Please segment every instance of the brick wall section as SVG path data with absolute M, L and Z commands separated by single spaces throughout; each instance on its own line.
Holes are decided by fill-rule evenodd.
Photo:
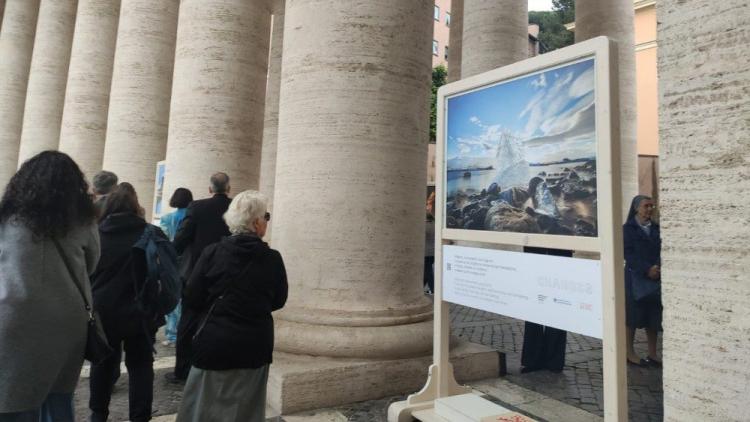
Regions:
M 664 352 L 664 393 L 665 421 L 730 420 L 747 420 L 750 395 L 750 259 L 750 115 L 750 3 L 746 0 L 701 1 L 697 0 L 664 0 L 657 3 L 659 56 L 658 61 L 660 101 L 661 189 L 663 252 Z

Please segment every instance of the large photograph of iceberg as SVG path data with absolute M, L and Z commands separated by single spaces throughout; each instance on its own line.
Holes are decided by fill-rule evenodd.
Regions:
M 446 200 L 446 228 L 459 229 L 597 237 L 597 203 L 594 59 L 588 59 L 501 83 L 447 99 L 447 118 L 445 154 L 447 172 L 445 188 Z

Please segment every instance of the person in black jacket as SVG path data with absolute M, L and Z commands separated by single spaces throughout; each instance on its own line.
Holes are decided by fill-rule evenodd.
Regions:
M 129 376 L 129 420 L 134 421 L 149 421 L 151 417 L 153 394 L 153 346 L 155 333 L 158 327 L 163 324 L 163 315 L 146 315 L 135 300 L 136 292 L 142 288 L 146 278 L 146 260 L 144 254 L 133 248 L 147 227 L 134 188 L 128 183 L 120 183 L 107 198 L 99 227 L 101 243 L 101 258 L 91 278 L 94 310 L 98 312 L 108 341 L 115 353 L 99 364 L 92 365 L 90 376 L 90 394 L 89 405 L 92 422 L 106 422 L 109 413 L 108 409 L 113 386 L 112 375 L 119 366 L 123 345 L 125 353 L 125 361 Z
M 181 408 L 177 418 L 177 422 L 235 421 L 240 422 L 265 421 L 266 384 L 273 351 L 274 325 L 271 313 L 283 307 L 287 298 L 288 288 L 285 268 L 281 255 L 262 241 L 270 216 L 266 211 L 266 198 L 257 191 L 246 191 L 236 195 L 224 217 L 233 235 L 206 248 L 197 263 L 186 286 L 182 306 L 202 315 L 201 322 L 193 340 L 193 364 L 185 386 Z
M 231 235 L 228 228 L 222 217 L 226 211 L 231 201 L 228 195 L 230 188 L 228 175 L 220 172 L 211 176 L 209 191 L 213 196 L 211 198 L 194 201 L 188 206 L 184 217 L 174 238 L 174 246 L 180 258 L 180 272 L 183 280 L 189 279 L 192 270 L 203 250 L 208 246 L 217 242 L 222 238 Z M 167 381 L 180 384 L 186 380 L 190 369 L 190 359 L 192 354 L 191 341 L 198 323 L 196 316 L 187 309 L 183 309 L 177 329 L 176 350 L 176 359 L 174 371 L 165 375 Z
M 624 256 L 626 261 L 625 282 L 626 297 L 627 359 L 630 364 L 641 366 L 661 367 L 661 363 L 657 358 L 657 332 L 661 330 L 662 312 L 661 293 L 659 288 L 653 295 L 636 300 L 633 294 L 632 284 L 634 275 L 638 275 L 643 279 L 659 283 L 661 279 L 661 242 L 659 225 L 652 221 L 654 202 L 649 196 L 637 195 L 632 201 L 628 217 L 623 227 Z M 636 353 L 633 346 L 635 332 L 636 328 L 646 328 L 648 347 L 648 355 L 647 359 L 641 359 Z

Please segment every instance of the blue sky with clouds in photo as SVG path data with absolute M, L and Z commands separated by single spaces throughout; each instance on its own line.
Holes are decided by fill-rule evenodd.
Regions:
M 520 140 L 525 160 L 533 163 L 557 161 L 566 158 L 573 159 L 595 157 L 594 102 L 594 59 L 583 61 L 563 66 L 448 99 L 448 126 L 447 159 L 470 159 L 477 163 L 489 163 L 496 157 L 499 144 L 510 139 Z

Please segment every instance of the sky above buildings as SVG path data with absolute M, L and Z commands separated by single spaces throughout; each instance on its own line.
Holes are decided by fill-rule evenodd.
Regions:
M 522 146 L 524 158 L 529 162 L 550 162 L 566 158 L 575 159 L 592 157 L 595 153 L 594 120 L 594 73 L 593 60 L 586 60 L 531 75 L 449 99 L 448 112 L 448 145 L 447 158 L 469 158 L 478 165 L 482 165 L 498 156 L 499 147 L 510 140 Z
M 528 0 L 528 11 L 547 11 L 552 10 L 552 0 Z

